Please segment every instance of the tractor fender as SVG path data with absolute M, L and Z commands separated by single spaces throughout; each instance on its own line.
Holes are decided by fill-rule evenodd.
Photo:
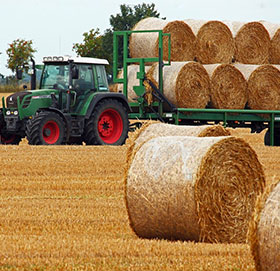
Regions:
M 127 98 L 121 93 L 108 92 L 104 93 L 97 93 L 92 100 L 88 108 L 87 112 L 85 116 L 86 119 L 89 119 L 97 104 L 101 101 L 108 98 L 117 100 L 123 104 L 129 113 L 130 111 L 131 113 L 131 108 L 128 103 Z
M 66 126 L 65 125 L 66 131 L 65 131 L 66 133 L 66 140 L 67 142 L 70 136 L 71 124 L 71 117 L 69 118 L 67 118 L 67 115 L 66 115 L 60 110 L 56 108 L 52 107 L 48 108 L 44 108 L 37 110 L 37 112 L 35 113 L 45 111 L 57 113 L 63 120 L 64 121 Z

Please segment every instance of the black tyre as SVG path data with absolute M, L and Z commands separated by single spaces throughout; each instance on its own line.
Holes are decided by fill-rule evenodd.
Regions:
M 280 146 L 280 129 L 278 128 L 279 129 L 275 129 L 274 134 L 274 146 Z M 270 135 L 270 130 L 269 128 L 265 134 L 264 139 L 264 144 L 268 146 L 272 145 L 271 144 Z
M 57 145 L 64 144 L 65 140 L 65 127 L 63 119 L 57 114 L 53 112 L 49 112 L 45 111 L 46 112 L 41 112 L 35 115 L 33 119 L 29 121 L 26 126 L 26 133 L 28 141 L 30 145 Z
M 6 134 L 1 134 L 1 144 L 8 145 L 18 145 L 20 142 L 22 138 L 18 135 L 5 133 Z
M 0 144 L 11 145 L 18 145 L 22 138 L 21 136 L 15 134 L 11 134 L 9 133 L 3 132 L 3 128 L 5 127 L 4 117 L 1 109 L 0 112 Z
M 125 106 L 120 102 L 114 99 L 106 99 L 98 103 L 89 119 L 85 122 L 84 140 L 87 145 L 120 145 L 124 144 L 128 134 L 129 124 L 128 118 L 128 114 Z

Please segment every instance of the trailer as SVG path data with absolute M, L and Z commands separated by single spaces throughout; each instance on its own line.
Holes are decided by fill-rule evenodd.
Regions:
M 240 128 L 250 128 L 252 133 L 259 133 L 265 129 L 267 129 L 264 139 L 264 144 L 272 146 L 280 146 L 280 111 L 268 110 L 258 110 L 244 109 L 240 110 L 230 109 L 217 109 L 207 108 L 203 109 L 191 108 L 178 108 L 171 103 L 164 95 L 163 82 L 163 71 L 164 67 L 171 64 L 171 35 L 168 33 L 163 33 L 162 30 L 142 30 L 138 31 L 115 31 L 113 37 L 113 79 L 114 83 L 123 84 L 123 93 L 128 99 L 128 64 L 139 64 L 139 72 L 136 74 L 140 84 L 132 87 L 138 98 L 133 102 L 128 102 L 131 109 L 129 115 L 129 119 L 142 120 L 159 120 L 163 122 L 179 125 L 191 125 L 220 124 L 225 127 Z M 157 31 L 159 40 L 158 47 L 158 57 L 144 58 L 131 58 L 129 55 L 129 39 L 131 34 L 152 33 Z M 158 86 L 148 79 L 145 72 L 145 67 L 148 63 L 159 62 L 158 81 Z M 163 38 L 168 39 L 168 60 L 163 62 Z M 149 103 L 145 97 L 147 91 L 144 83 L 149 84 L 152 90 L 152 94 L 154 98 L 152 103 Z M 119 68 L 123 68 L 123 77 L 118 79 L 118 74 Z M 119 60 L 119 55 L 122 50 L 123 60 L 121 64 Z

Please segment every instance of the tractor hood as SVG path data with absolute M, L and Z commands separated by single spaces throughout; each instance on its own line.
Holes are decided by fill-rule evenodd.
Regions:
M 26 91 L 19 92 L 9 95 L 6 99 L 6 104 L 7 108 L 17 108 L 17 102 L 18 96 L 21 103 L 23 99 L 26 95 L 30 95 L 30 94 L 39 98 L 42 97 L 42 98 L 46 98 L 46 95 L 50 95 L 52 93 L 58 94 L 58 91 L 54 89 L 42 89 L 38 90 Z M 30 102 L 31 96 L 30 98 L 27 102 Z

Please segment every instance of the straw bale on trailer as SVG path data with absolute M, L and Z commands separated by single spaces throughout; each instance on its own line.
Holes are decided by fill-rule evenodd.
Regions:
M 146 125 L 142 126 L 137 132 L 137 136 L 134 140 L 135 148 L 148 140 L 156 137 L 167 136 L 186 136 L 203 137 L 230 136 L 230 132 L 220 125 L 203 125 L 197 126 L 175 125 L 163 123 L 155 123 L 151 122 Z
M 185 61 L 194 60 L 194 56 L 195 36 L 192 31 L 190 27 L 182 21 L 173 21 L 169 22 L 158 18 L 147 18 L 140 21 L 134 26 L 133 30 L 163 30 L 164 33 L 171 33 L 171 61 Z M 130 51 L 130 56 L 134 58 L 153 57 L 158 57 L 158 33 L 135 33 L 130 36 L 130 43 L 129 47 Z M 164 36 L 163 43 L 163 59 L 168 61 L 168 38 Z
M 195 48 L 197 61 L 204 64 L 223 63 L 231 63 L 234 55 L 235 48 L 234 44 L 234 40 L 231 32 L 227 25 L 220 21 L 210 21 L 188 20 L 184 21 L 191 27 L 193 31 L 196 35 L 196 46 Z
M 248 104 L 251 109 L 270 110 L 280 110 L 280 66 L 274 65 L 270 65 L 262 65 L 253 71 L 250 76 L 248 80 Z
M 205 108 L 208 103 L 210 99 L 209 93 L 210 91 L 210 80 L 208 75 L 206 71 L 202 65 L 198 63 L 194 62 L 172 62 L 171 66 L 165 66 L 163 70 L 163 84 L 164 94 L 170 102 L 178 107 L 189 108 Z M 158 63 L 155 63 L 149 71 L 147 76 L 151 78 L 155 81 L 158 81 Z
M 270 43 L 270 37 L 268 32 L 264 26 L 259 22 L 239 23 L 241 22 L 232 22 L 232 31 L 235 41 L 236 50 L 235 55 L 235 61 L 246 64 L 262 64 L 269 63 Z
M 280 25 L 264 21 L 260 21 L 269 33 L 271 41 L 270 53 L 269 58 L 269 63 L 272 64 L 280 64 Z
M 215 108 L 222 109 L 244 109 L 248 99 L 247 90 L 247 84 L 246 80 L 241 72 L 234 66 L 230 64 L 211 64 L 209 65 L 204 65 L 204 67 L 207 71 L 210 77 L 210 90 L 211 106 Z
M 235 243 L 244 242 L 248 226 L 248 221 L 251 216 L 256 197 L 263 190 L 264 182 L 264 175 L 262 167 L 258 160 L 255 152 L 244 140 L 232 137 L 170 137 L 158 137 L 145 142 L 137 148 L 130 148 L 128 152 L 128 168 L 126 174 L 126 203 L 131 227 L 139 237 L 189 240 L 199 241 Z
M 136 101 L 138 97 L 134 90 L 133 91 L 133 86 L 139 86 L 140 84 L 139 78 L 138 80 L 137 77 L 137 72 L 141 71 L 140 70 L 140 66 L 138 65 L 130 65 L 128 66 L 127 67 L 127 79 L 128 77 L 127 86 L 127 92 L 128 102 L 136 102 Z M 123 84 L 115 84 L 114 88 L 114 92 L 119 92 L 123 93 Z M 123 78 L 123 69 L 119 72 L 118 77 L 119 78 Z M 150 66 L 145 66 L 145 72 L 149 72 L 147 71 L 152 67 Z
M 249 224 L 248 239 L 255 263 L 257 271 L 276 271 L 280 270 L 280 182 L 273 182 L 269 187 L 268 185 L 264 192 L 257 200 L 256 207 L 254 212 L 253 217 Z

